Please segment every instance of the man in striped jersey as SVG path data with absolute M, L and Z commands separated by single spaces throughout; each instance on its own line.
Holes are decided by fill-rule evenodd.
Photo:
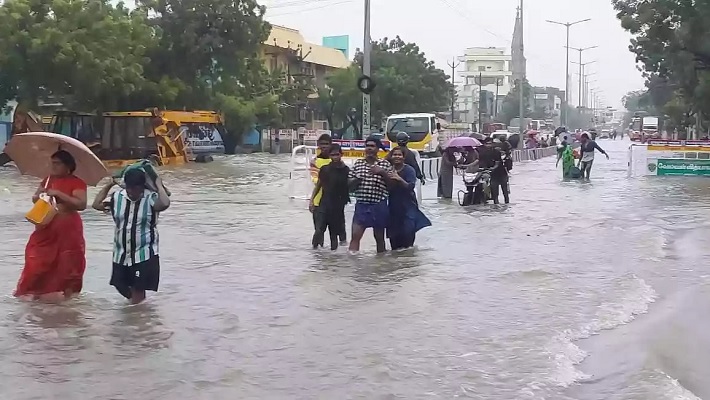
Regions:
M 113 269 L 110 284 L 116 288 L 120 294 L 130 300 L 132 304 L 138 304 L 145 299 L 147 290 L 157 291 L 160 272 L 158 246 L 157 215 L 169 207 L 171 201 L 159 176 L 156 180 L 157 192 L 147 190 L 145 173 L 139 169 L 133 169 L 126 172 L 124 176 L 125 188 L 114 192 L 110 197 L 108 202 L 103 202 L 116 182 L 112 181 L 99 192 L 93 204 L 94 209 L 110 213 L 115 224 L 115 233 L 113 249 Z

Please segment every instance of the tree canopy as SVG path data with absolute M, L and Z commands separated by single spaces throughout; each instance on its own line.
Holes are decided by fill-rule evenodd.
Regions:
M 262 44 L 269 35 L 270 26 L 263 18 L 265 9 L 254 0 L 138 0 L 135 10 L 128 10 L 121 2 L 115 5 L 108 0 L 7 0 L 0 7 L 0 96 L 0 107 L 15 98 L 33 108 L 42 99 L 53 98 L 70 108 L 86 111 L 133 110 L 156 106 L 167 108 L 219 109 L 225 113 L 229 129 L 238 134 L 258 120 L 272 122 L 280 120 L 277 88 L 282 77 L 267 73 L 259 56 Z
M 105 0 L 72 1 L 68 0 L 8 0 L 0 6 L 0 68 L 0 104 L 4 106 L 9 100 L 17 99 L 32 106 L 37 104 L 38 100 L 50 96 L 60 96 L 68 102 L 81 107 L 97 104 L 114 105 L 117 98 L 126 96 L 145 85 L 144 67 L 146 51 L 156 45 L 157 32 L 147 25 L 144 13 L 140 11 L 129 11 L 120 3 L 116 6 Z
M 311 76 L 290 76 L 277 68 L 268 72 L 264 65 L 263 43 L 267 40 L 271 27 L 264 19 L 265 8 L 253 0 L 138 0 L 134 10 L 107 0 L 6 0 L 0 7 L 0 107 L 16 99 L 31 109 L 47 98 L 61 102 L 66 108 L 92 112 L 138 110 L 153 107 L 168 109 L 216 109 L 225 113 L 228 130 L 238 135 L 254 124 L 290 127 L 304 111 L 322 111 L 333 129 L 343 123 L 350 109 L 360 110 L 362 103 L 356 82 L 361 73 L 363 53 L 357 52 L 352 67 L 336 71 L 325 78 L 326 86 L 318 87 Z M 447 110 L 453 92 L 448 76 L 434 65 L 414 43 L 407 43 L 399 37 L 372 42 L 372 77 L 377 83 L 371 106 L 374 125 L 389 114 L 407 112 L 431 112 Z M 233 146 L 235 137 L 225 139 L 228 148 Z
M 447 110 L 451 104 L 452 87 L 449 81 L 450 77 L 436 67 L 414 43 L 407 43 L 399 37 L 390 40 L 386 38 L 372 42 L 371 63 L 371 75 L 377 86 L 371 95 L 372 125 L 379 125 L 379 121 L 391 114 L 413 112 L 435 112 Z M 331 120 L 343 122 L 348 109 L 362 110 L 362 96 L 357 89 L 357 79 L 361 74 L 363 53 L 358 50 L 354 59 L 355 63 L 351 68 L 337 71 L 329 76 L 327 80 L 328 91 L 323 111 Z
M 697 1 L 657 0 L 613 0 L 612 2 L 623 27 L 633 35 L 630 47 L 644 71 L 648 96 L 630 96 L 628 100 L 641 99 L 640 107 L 651 108 L 655 111 L 667 114 L 670 120 L 679 127 L 687 126 L 690 115 L 710 107 L 710 44 L 706 39 L 710 33 L 710 3 Z M 627 107 L 637 107 L 632 101 Z
M 512 119 L 519 117 L 520 99 L 520 84 L 519 80 L 516 80 L 509 93 L 505 97 L 501 106 L 501 110 L 496 118 L 501 123 L 509 124 Z M 523 94 L 525 106 L 525 117 L 533 115 L 529 106 L 532 101 L 533 88 L 532 87 L 527 80 L 524 80 L 523 88 Z

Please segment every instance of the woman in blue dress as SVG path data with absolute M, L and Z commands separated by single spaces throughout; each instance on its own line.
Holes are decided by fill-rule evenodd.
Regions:
M 406 249 L 414 245 L 416 232 L 431 225 L 430 220 L 419 210 L 416 196 L 414 191 L 417 179 L 415 170 L 404 162 L 404 154 L 401 148 L 395 148 L 390 153 L 394 171 L 390 173 L 389 204 L 390 219 L 387 231 L 392 250 Z

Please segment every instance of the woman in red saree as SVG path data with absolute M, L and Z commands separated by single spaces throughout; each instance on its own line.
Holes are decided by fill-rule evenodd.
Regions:
M 54 299 L 58 297 L 66 299 L 81 291 L 86 263 L 85 256 L 85 242 L 83 234 L 83 225 L 79 212 L 86 208 L 86 194 L 87 184 L 73 174 L 77 164 L 70 153 L 61 150 L 52 155 L 52 168 L 50 176 L 42 181 L 32 200 L 36 203 L 41 193 L 53 197 L 57 205 L 58 213 L 47 226 L 37 226 L 30 237 L 25 250 L 25 264 L 14 295 L 18 297 L 31 295 L 35 299 Z

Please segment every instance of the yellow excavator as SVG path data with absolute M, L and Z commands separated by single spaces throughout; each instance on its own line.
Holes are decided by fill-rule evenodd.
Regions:
M 56 111 L 51 118 L 41 117 L 29 111 L 16 110 L 13 119 L 12 135 L 25 132 L 48 131 L 72 137 L 84 143 L 110 168 L 121 168 L 142 159 L 149 159 L 160 165 L 178 165 L 193 161 L 210 162 L 210 153 L 225 152 L 222 137 L 226 133 L 221 115 L 212 111 L 162 111 L 154 108 L 144 111 L 118 112 L 107 112 L 100 115 L 64 110 Z M 193 146 L 202 153 L 195 156 Z M 3 160 L 0 155 L 0 166 Z

